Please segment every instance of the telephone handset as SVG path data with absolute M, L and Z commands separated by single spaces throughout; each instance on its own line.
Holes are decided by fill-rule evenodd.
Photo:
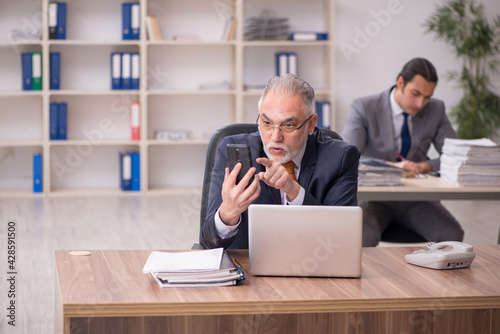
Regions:
M 435 269 L 452 269 L 469 267 L 475 257 L 475 253 L 471 245 L 466 243 L 454 241 L 449 241 L 447 242 L 434 243 L 427 246 L 429 250 L 422 249 L 406 255 L 405 259 L 408 263 L 424 267 Z

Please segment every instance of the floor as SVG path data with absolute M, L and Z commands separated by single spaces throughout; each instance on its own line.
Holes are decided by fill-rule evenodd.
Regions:
M 114 197 L 108 196 L 97 197 L 45 198 L 0 198 L 0 266 L 2 270 L 2 276 L 0 280 L 0 309 L 5 310 L 13 299 L 9 295 L 10 286 L 7 280 L 10 276 L 8 265 L 13 265 L 16 273 L 15 290 L 15 327 L 8 324 L 9 318 L 5 316 L 4 311 L 0 312 L 0 333 L 54 333 L 54 302 L 55 272 L 53 260 L 53 250 L 132 249 L 189 249 L 198 239 L 200 191 L 194 190 L 189 193 L 181 195 L 127 196 Z M 499 231 L 500 206 L 494 201 L 448 201 L 443 202 L 461 223 L 465 231 L 465 241 L 474 245 L 481 244 L 496 244 Z M 9 229 L 15 228 L 15 263 L 8 263 L 7 249 Z

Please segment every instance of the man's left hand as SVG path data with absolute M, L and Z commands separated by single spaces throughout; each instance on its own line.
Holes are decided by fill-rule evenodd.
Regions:
M 258 174 L 259 178 L 268 185 L 282 191 L 286 193 L 289 201 L 293 201 L 298 195 L 300 191 L 300 185 L 292 179 L 292 178 L 281 164 L 275 161 L 271 160 L 267 158 L 257 158 L 256 162 L 261 164 L 266 167 L 266 171 Z
M 416 163 L 412 161 L 408 160 L 402 160 L 404 161 L 396 162 L 386 161 L 386 163 L 390 164 L 397 167 L 404 169 L 408 171 L 403 172 L 403 176 L 409 178 L 414 177 L 419 174 L 427 173 L 433 170 L 433 168 L 430 164 L 426 162 L 422 162 Z

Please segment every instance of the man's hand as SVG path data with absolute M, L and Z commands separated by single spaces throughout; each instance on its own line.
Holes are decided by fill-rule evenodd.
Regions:
M 225 170 L 225 175 L 222 187 L 222 203 L 220 207 L 219 214 L 222 222 L 228 225 L 237 225 L 240 216 L 248 207 L 260 194 L 260 189 L 259 179 L 256 174 L 254 177 L 256 169 L 252 166 L 238 184 L 236 184 L 236 179 L 238 174 L 242 167 L 242 163 L 238 163 L 230 173 L 227 166 Z M 245 190 L 246 184 L 248 186 Z
M 394 162 L 386 161 L 386 163 L 390 164 L 397 167 L 402 168 L 408 170 L 405 172 L 403 172 L 403 176 L 409 178 L 414 177 L 419 174 L 427 173 L 433 170 L 433 168 L 429 163 L 425 162 L 416 163 L 412 161 L 408 160 L 404 160 L 399 162 Z
M 266 171 L 258 174 L 259 178 L 263 181 L 268 185 L 282 191 L 286 193 L 289 201 L 293 201 L 298 195 L 300 191 L 300 185 L 292 179 L 292 178 L 281 164 L 275 161 L 271 160 L 267 158 L 257 158 L 256 161 L 266 167 Z

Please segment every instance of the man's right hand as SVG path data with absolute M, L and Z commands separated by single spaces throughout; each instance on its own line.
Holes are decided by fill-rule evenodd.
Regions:
M 237 224 L 240 216 L 259 195 L 261 190 L 258 177 L 256 174 L 255 176 L 256 168 L 252 166 L 238 184 L 236 184 L 236 179 L 238 174 L 242 167 L 242 163 L 238 163 L 230 173 L 227 166 L 225 170 L 225 175 L 222 187 L 222 203 L 220 207 L 219 214 L 221 219 L 224 224 L 232 226 Z M 250 182 L 247 188 L 244 187 Z

